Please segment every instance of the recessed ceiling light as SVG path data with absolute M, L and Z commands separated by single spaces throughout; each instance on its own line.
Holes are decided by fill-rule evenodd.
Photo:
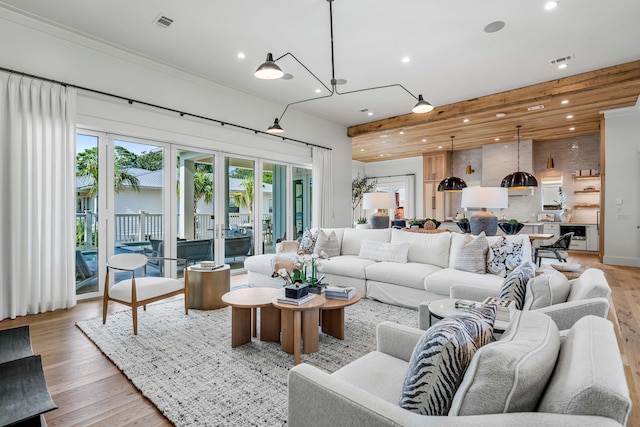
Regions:
M 245 59 L 246 57 L 246 56 L 244 52 L 240 52 L 237 54 L 237 58 L 241 59 Z
M 574 131 L 575 129 L 575 127 L 570 127 L 569 129 L 570 131 Z
M 484 31 L 487 33 L 492 33 L 500 31 L 505 26 L 505 22 L 501 21 L 495 21 L 493 22 L 488 24 L 484 27 Z
M 374 115 L 373 114 L 373 112 L 368 112 L 367 114 L 370 116 Z
M 384 154 L 381 154 L 378 156 L 383 157 L 384 157 Z
M 557 1 L 549 1 L 545 4 L 544 9 L 547 10 L 551 10 L 555 9 L 558 5 L 559 2 Z
M 567 64 L 565 63 L 561 63 L 563 64 L 558 65 L 558 69 L 563 69 L 567 68 Z
M 569 100 L 565 100 L 561 101 L 561 104 L 568 104 L 569 102 Z
M 404 63 L 407 63 L 411 61 L 410 57 L 406 56 L 402 58 L 402 62 Z
M 468 123 L 469 121 L 470 120 L 466 118 L 464 119 L 463 120 L 464 123 Z
M 567 119 L 571 119 L 575 116 L 571 115 L 567 115 L 566 117 Z
M 364 149 L 360 149 L 361 153 L 362 152 L 366 151 Z
M 315 88 L 315 93 L 321 93 L 321 89 L 317 88 L 316 90 Z
M 500 112 L 501 113 L 497 113 L 496 116 L 498 118 L 502 118 L 506 116 L 506 113 Z
M 444 147 L 441 145 L 437 147 L 439 148 L 437 149 L 441 149 Z
M 404 131 L 400 131 L 399 133 L 400 135 L 404 135 Z
M 427 139 L 422 139 L 422 142 L 427 142 Z
M 493 140 L 498 141 L 500 140 L 500 138 L 496 138 Z

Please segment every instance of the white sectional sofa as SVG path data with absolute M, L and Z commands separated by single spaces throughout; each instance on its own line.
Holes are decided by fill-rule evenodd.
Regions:
M 453 284 L 465 284 L 484 287 L 492 294 L 497 294 L 505 278 L 492 274 L 478 274 L 454 268 L 458 252 L 465 238 L 465 234 L 448 232 L 438 233 L 417 233 L 394 229 L 367 229 L 336 228 L 323 230 L 328 234 L 334 231 L 340 243 L 340 255 L 320 262 L 322 273 L 326 275 L 325 282 L 345 286 L 354 286 L 366 297 L 391 304 L 417 309 L 421 302 L 449 298 L 450 289 Z M 244 261 L 250 287 L 282 287 L 283 279 L 272 277 L 274 253 L 249 257 Z M 371 247 L 371 241 L 378 242 L 383 253 L 385 248 L 393 250 L 394 245 L 403 244 L 408 245 L 407 262 L 375 261 L 366 257 L 361 257 L 361 248 L 363 241 L 367 241 L 367 247 Z M 522 261 L 531 261 L 531 246 L 528 235 L 505 236 L 509 242 L 522 243 Z M 487 237 L 490 245 L 498 241 L 500 236 Z

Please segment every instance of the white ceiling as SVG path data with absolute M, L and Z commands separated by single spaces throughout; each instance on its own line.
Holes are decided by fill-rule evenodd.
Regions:
M 545 0 L 394 0 L 334 0 L 333 7 L 335 65 L 335 78 L 348 80 L 337 90 L 346 91 L 384 85 L 401 84 L 415 95 L 421 94 L 436 107 L 640 59 L 640 0 L 562 0 L 554 11 L 544 11 Z M 279 117 L 287 103 L 322 95 L 313 92 L 322 86 L 289 56 L 278 63 L 284 71 L 293 75 L 294 79 L 269 81 L 254 78 L 253 73 L 271 51 L 275 57 L 291 52 L 330 88 L 331 73 L 329 3 L 325 0 L 180 0 L 54 0 L 0 0 L 0 6 L 24 13 L 72 31 L 282 105 L 273 115 Z M 416 101 L 399 87 L 331 97 L 299 104 L 292 108 L 347 126 L 409 113 Z M 564 71 L 548 64 L 548 60 L 568 55 L 576 55 Z M 507 24 L 501 31 L 490 34 L 482 31 L 486 25 L 499 19 Z M 160 13 L 175 21 L 167 30 L 153 22 Z M 246 59 L 237 59 L 237 52 L 245 52 Z M 412 59 L 408 64 L 400 61 L 405 55 Z M 361 113 L 362 108 L 374 112 L 371 116 Z M 281 123 L 286 128 L 286 114 Z

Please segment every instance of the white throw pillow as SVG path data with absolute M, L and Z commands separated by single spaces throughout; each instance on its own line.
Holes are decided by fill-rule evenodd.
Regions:
M 363 240 L 360 248 L 359 257 L 376 261 L 383 261 L 401 263 L 407 263 L 408 258 L 409 244 L 408 242 L 402 243 L 384 243 L 376 241 Z
M 524 310 L 533 310 L 561 303 L 566 302 L 568 296 L 571 289 L 571 285 L 567 277 L 563 274 L 557 271 L 549 274 L 544 274 L 536 277 L 528 282 L 525 295 Z

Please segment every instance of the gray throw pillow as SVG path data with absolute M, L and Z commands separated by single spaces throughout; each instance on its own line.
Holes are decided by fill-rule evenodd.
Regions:
M 533 310 L 561 303 L 566 302 L 571 288 L 571 284 L 566 276 L 556 271 L 549 274 L 544 274 L 536 277 L 528 282 L 525 296 L 524 305 L 524 310 Z
M 522 243 L 516 243 L 510 242 L 502 235 L 500 239 L 489 247 L 487 259 L 487 272 L 501 277 L 505 277 L 519 265 L 522 263 Z
M 448 415 L 455 393 L 476 350 L 492 340 L 493 328 L 496 312 L 496 305 L 491 306 L 444 318 L 426 331 L 414 349 L 410 361 L 399 404 L 402 408 L 424 415 Z
M 528 311 L 523 311 L 513 319 L 510 325 L 499 340 L 481 348 L 475 354 L 455 395 L 449 416 L 460 415 L 477 415 L 495 413 L 530 412 L 536 411 L 538 403 L 552 374 L 560 348 L 560 337 L 557 326 L 551 318 L 541 313 Z M 581 376 L 581 371 L 577 370 L 576 374 Z
M 476 238 L 466 235 L 462 245 L 458 250 L 458 251 L 455 263 L 455 269 L 480 274 L 486 274 L 486 263 L 487 253 L 489 246 L 488 241 L 483 230 Z
M 535 276 L 535 265 L 530 262 L 525 262 L 511 272 L 504 281 L 498 294 L 498 298 L 511 300 L 515 301 L 516 309 L 522 310 L 524 303 L 527 282 Z
M 329 257 L 340 256 L 340 242 L 334 230 L 330 232 L 332 233 L 328 234 L 323 230 L 319 230 L 313 251 L 316 254 L 321 254 L 322 251 Z

